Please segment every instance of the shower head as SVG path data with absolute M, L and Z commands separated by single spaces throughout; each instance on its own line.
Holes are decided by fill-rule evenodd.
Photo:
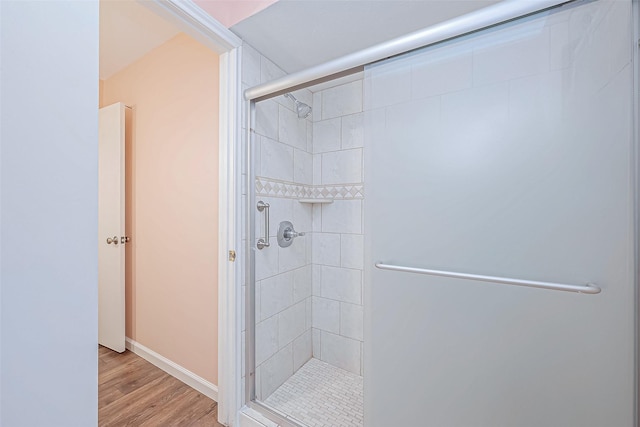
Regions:
M 293 95 L 289 93 L 285 93 L 284 96 L 294 101 L 296 109 L 296 112 L 299 118 L 306 118 L 310 115 L 312 111 L 312 107 L 308 105 L 305 103 L 298 101 Z

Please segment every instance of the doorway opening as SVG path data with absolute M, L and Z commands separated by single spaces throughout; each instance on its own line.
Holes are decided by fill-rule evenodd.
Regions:
M 113 142 L 121 145 L 122 151 L 110 163 L 100 162 L 101 178 L 118 181 L 116 198 L 123 203 L 101 203 L 100 213 L 112 211 L 122 220 L 111 231 L 102 230 L 98 240 L 102 253 L 116 253 L 115 260 L 100 262 L 100 295 L 115 294 L 107 303 L 99 301 L 99 313 L 115 312 L 119 317 L 113 324 L 101 322 L 101 343 L 119 352 L 128 349 L 214 401 L 218 401 L 218 277 L 226 267 L 218 268 L 221 259 L 219 246 L 227 243 L 218 240 L 220 225 L 220 200 L 226 198 L 226 170 L 221 160 L 227 151 L 229 124 L 235 122 L 235 112 L 227 110 L 233 86 L 221 93 L 221 79 L 227 79 L 226 70 L 235 67 L 229 57 L 240 41 L 221 42 L 212 19 L 208 35 L 189 26 L 189 10 L 177 18 L 177 6 L 167 11 L 169 3 L 101 0 L 100 5 L 100 113 L 113 108 L 122 119 Z M 110 335 L 115 337 L 116 345 L 102 341 L 102 328 L 111 328 Z M 112 277 L 102 281 L 104 270 Z M 225 411 L 220 411 L 220 421 L 226 419 Z

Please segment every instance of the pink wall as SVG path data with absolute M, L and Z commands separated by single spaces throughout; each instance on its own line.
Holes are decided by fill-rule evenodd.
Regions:
M 217 322 L 218 130 L 218 56 L 186 35 L 180 34 L 104 82 L 102 106 L 121 101 L 133 107 L 130 141 L 127 147 L 127 233 L 133 238 L 127 254 L 127 336 L 211 382 L 217 385 Z
M 245 0 L 241 1 L 235 0 L 195 0 L 195 3 L 226 27 L 230 27 L 250 16 L 262 10 L 278 0 Z

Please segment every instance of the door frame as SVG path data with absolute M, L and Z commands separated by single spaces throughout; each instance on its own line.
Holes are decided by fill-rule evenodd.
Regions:
M 632 0 L 632 21 L 634 24 L 632 29 L 633 69 L 633 92 L 635 95 L 633 101 L 633 137 L 632 135 L 635 153 L 635 157 L 632 161 L 633 170 L 635 175 L 634 180 L 635 189 L 634 194 L 634 204 L 635 208 L 634 213 L 635 232 L 634 241 L 634 257 L 637 263 L 640 258 L 640 0 Z M 636 427 L 640 427 L 640 272 L 636 265 L 635 278 L 635 326 L 636 330 L 635 339 L 635 360 L 634 387 L 636 407 L 634 415 Z
M 240 148 L 241 62 L 242 40 L 210 15 L 190 0 L 138 0 L 138 2 L 173 24 L 182 31 L 219 55 L 219 200 L 218 249 L 218 422 L 227 425 L 236 425 L 235 420 L 242 401 L 240 394 L 241 388 L 239 371 L 241 352 L 240 312 L 238 308 L 241 295 L 240 288 L 236 286 L 241 264 L 230 259 L 230 251 L 235 251 L 240 240 L 239 218 L 240 210 L 236 205 L 239 198 L 240 168 L 238 167 Z

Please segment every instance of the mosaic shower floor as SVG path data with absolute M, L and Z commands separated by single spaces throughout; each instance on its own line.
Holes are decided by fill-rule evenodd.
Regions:
M 271 395 L 266 399 L 265 403 L 292 418 L 300 424 L 310 427 L 363 427 L 363 377 L 333 366 L 317 359 L 311 359 Z

